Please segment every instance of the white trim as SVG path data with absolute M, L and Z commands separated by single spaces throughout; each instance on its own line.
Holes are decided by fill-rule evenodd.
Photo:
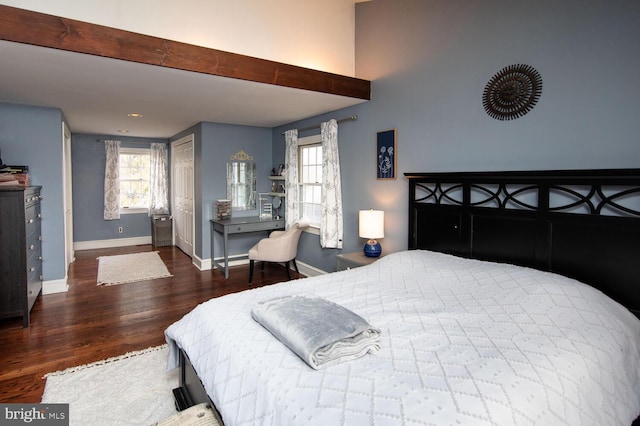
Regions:
M 295 261 L 301 274 L 309 277 L 327 274 L 328 272 L 299 261 Z M 229 257 L 229 267 L 249 264 L 248 254 L 237 254 Z M 200 267 L 194 260 L 193 264 L 201 270 L 209 270 L 213 269 L 211 259 L 198 259 L 201 263 Z M 221 264 L 223 262 L 223 258 L 216 258 L 216 261 Z M 293 265 L 291 264 L 289 269 L 293 269 Z
M 150 155 L 151 150 L 150 147 L 143 148 L 139 147 L 122 147 L 121 145 L 119 154 L 140 155 Z
M 64 279 L 45 281 L 43 281 L 42 286 L 42 295 L 61 293 L 67 292 L 69 288 L 66 278 Z
M 202 259 L 196 256 L 194 256 L 192 263 L 201 271 L 214 269 L 218 268 L 213 268 L 211 259 Z M 249 264 L 248 254 L 239 254 L 237 255 L 229 256 L 229 267 Z M 221 256 L 220 258 L 216 258 L 216 262 L 222 264 L 224 259 Z
M 139 147 L 120 147 L 119 152 L 120 159 L 122 155 L 130 155 L 147 156 L 150 160 L 151 155 L 151 151 L 150 147 L 143 148 Z M 144 213 L 148 214 L 149 207 L 138 206 L 130 207 L 126 207 L 120 206 L 119 210 L 121 215 L 124 214 L 131 214 Z M 129 181 L 126 179 L 119 179 L 119 185 L 123 181 Z M 148 176 L 145 182 L 150 183 L 150 176 Z
M 304 232 L 315 235 L 320 235 L 320 230 L 319 225 L 313 224 L 312 224 L 307 227 L 308 228 L 303 229 L 303 233 Z
M 121 215 L 134 214 L 144 214 L 148 215 L 149 212 L 149 208 L 134 207 L 134 208 L 125 207 L 121 207 L 120 209 L 120 213 Z
M 314 185 L 321 187 L 321 180 L 315 184 L 309 183 L 304 184 L 301 182 L 302 176 L 301 172 L 302 168 L 303 157 L 300 152 L 301 148 L 314 145 L 317 146 L 322 146 L 322 134 L 316 134 L 314 135 L 308 136 L 298 139 L 298 181 L 296 187 L 299 195 L 301 194 L 305 185 L 313 186 Z M 311 222 L 309 227 L 303 231 L 315 235 L 320 235 L 320 222 Z M 301 203 L 300 196 L 298 201 L 301 209 L 300 214 L 303 214 L 302 208 L 305 203 Z M 321 199 L 320 207 L 324 204 L 324 200 Z
M 69 266 L 75 259 L 75 255 L 73 249 L 73 197 L 72 160 L 71 158 L 72 146 L 71 134 L 64 120 L 62 122 L 62 150 L 63 156 L 62 160 L 63 180 L 63 222 L 64 250 L 65 270 L 68 270 Z
M 299 272 L 307 277 L 311 277 L 328 274 L 328 272 L 312 266 L 303 262 L 297 261 L 296 262 Z
M 152 236 L 147 236 L 145 237 L 139 237 L 123 238 L 104 240 L 84 241 L 78 242 L 74 242 L 74 250 L 85 250 L 106 248 L 130 246 L 139 245 L 143 245 L 152 244 Z
M 175 212 L 175 196 L 174 192 L 175 186 L 174 177 L 174 170 L 175 162 L 174 151 L 179 145 L 190 144 L 191 152 L 191 159 L 193 167 L 191 175 L 189 176 L 191 188 L 192 203 L 191 208 L 191 233 L 190 237 L 191 244 L 190 248 L 191 253 L 185 253 L 192 258 L 192 263 L 201 270 L 207 270 L 211 269 L 210 259 L 207 269 L 207 261 L 202 259 L 198 258 L 196 264 L 196 248 L 195 244 L 196 228 L 196 207 L 197 203 L 196 182 L 195 176 L 196 170 L 195 147 L 195 134 L 192 133 L 170 142 L 170 160 L 169 164 L 170 186 L 170 200 L 169 202 L 172 212 Z M 174 217 L 174 223 L 172 231 L 172 243 L 178 247 L 176 236 L 177 229 L 176 222 L 181 220 L 178 218 Z M 184 248 L 179 247 L 183 252 Z
M 298 146 L 305 145 L 321 144 L 322 143 L 322 139 L 321 134 L 315 134 L 317 135 L 306 136 L 308 137 L 303 137 L 298 139 Z
M 211 259 L 201 259 L 201 258 L 194 254 L 192 258 L 192 264 L 201 271 L 209 270 L 212 269 L 211 266 Z
M 312 266 L 303 262 L 296 260 L 299 272 L 307 277 L 311 277 L 315 276 L 324 275 L 328 273 L 328 272 Z M 249 260 L 246 255 L 236 255 L 234 256 L 230 256 L 229 267 L 234 266 L 245 265 L 249 263 Z M 291 262 L 290 267 L 291 270 L 296 270 Z M 216 260 L 221 263 L 223 259 L 221 258 Z

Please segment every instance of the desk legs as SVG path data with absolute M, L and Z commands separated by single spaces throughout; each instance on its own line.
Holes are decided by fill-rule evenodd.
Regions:
M 224 221 L 222 223 L 211 220 L 211 234 L 210 238 L 211 246 L 211 260 L 212 268 L 220 269 L 224 269 L 225 280 L 229 278 L 229 236 L 233 234 L 245 234 L 259 232 L 271 232 L 275 230 L 284 229 L 284 221 L 261 221 L 257 220 L 248 222 L 238 221 L 234 224 L 233 221 Z M 222 237 L 223 261 L 217 261 L 215 257 L 215 240 L 216 234 L 221 234 Z M 244 256 L 238 255 L 239 258 Z
M 212 222 L 211 227 L 211 268 L 224 269 L 224 278 L 225 280 L 229 278 L 229 254 L 228 249 L 229 235 L 226 226 L 223 232 L 216 231 Z M 222 245 L 224 253 L 224 265 L 216 260 L 215 248 L 216 244 L 216 233 L 223 234 L 223 245 Z
M 224 253 L 223 252 L 224 258 L 224 269 L 225 279 L 228 279 L 229 275 L 228 253 L 228 227 L 225 226 L 224 229 L 223 245 Z
M 218 269 L 224 269 L 225 280 L 229 278 L 229 269 L 228 246 L 228 232 L 227 227 L 224 227 L 224 232 L 220 233 L 223 235 L 223 256 L 224 266 L 220 263 L 215 260 L 215 234 L 219 232 L 215 230 L 213 224 L 211 226 L 211 258 L 212 268 L 214 267 Z

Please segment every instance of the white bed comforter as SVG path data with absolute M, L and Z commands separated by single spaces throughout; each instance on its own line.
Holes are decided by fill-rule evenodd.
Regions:
M 176 366 L 176 345 L 184 349 L 227 426 L 240 425 L 492 425 L 629 425 L 640 412 L 640 321 L 627 310 L 589 286 L 556 275 L 510 265 L 483 262 L 423 251 L 409 251 L 391 254 L 366 267 L 264 287 L 213 299 L 199 306 L 165 331 L 171 350 L 169 367 Z M 383 331 L 379 353 L 317 371 L 305 363 L 250 317 L 253 304 L 278 296 L 295 294 L 318 295 L 349 308 Z

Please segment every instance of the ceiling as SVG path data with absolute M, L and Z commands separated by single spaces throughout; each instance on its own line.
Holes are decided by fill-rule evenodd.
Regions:
M 61 109 L 73 133 L 116 135 L 121 130 L 127 130 L 126 135 L 138 137 L 169 138 L 201 121 L 265 127 L 274 127 L 305 118 L 365 102 L 363 99 L 223 77 L 37 46 L 0 40 L 0 102 L 4 102 L 57 108 Z M 128 113 L 142 113 L 142 118 L 129 118 Z

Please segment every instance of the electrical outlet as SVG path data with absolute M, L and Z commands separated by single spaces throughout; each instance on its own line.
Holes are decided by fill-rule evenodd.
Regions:
M 119 226 L 118 229 L 118 233 L 121 234 L 124 232 L 124 228 L 121 226 Z

